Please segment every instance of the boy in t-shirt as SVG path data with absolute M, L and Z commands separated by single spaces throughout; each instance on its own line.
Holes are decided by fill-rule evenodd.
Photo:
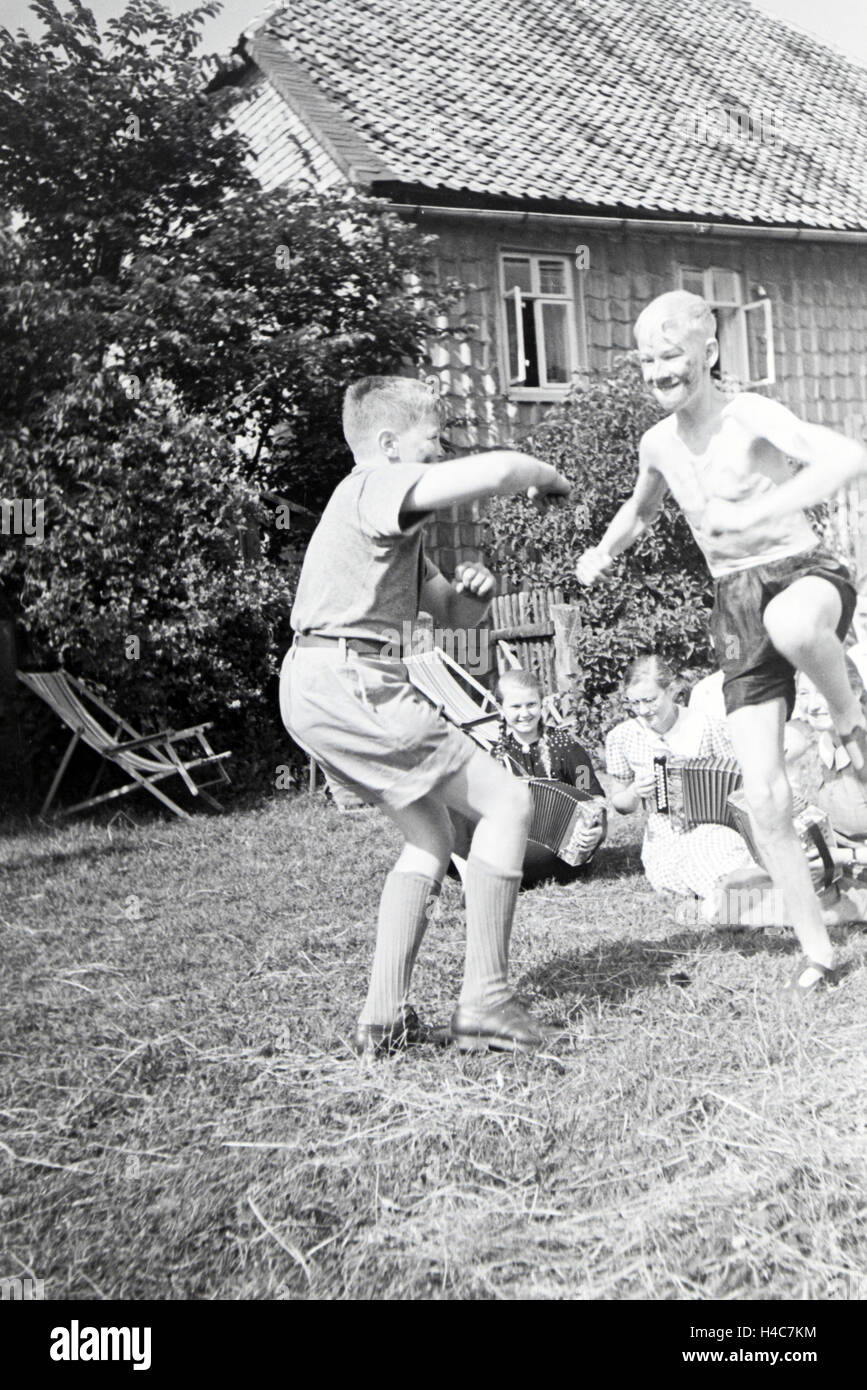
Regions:
M 783 727 L 793 708 L 795 668 L 803 669 L 825 696 L 836 728 L 859 779 L 867 782 L 867 726 L 847 677 L 841 639 L 850 625 L 856 594 L 847 568 L 820 546 L 804 512 L 867 470 L 867 452 L 861 444 L 826 428 L 802 422 L 780 403 L 750 392 L 727 398 L 710 377 L 719 350 L 710 306 L 700 296 L 675 291 L 656 298 L 639 316 L 635 330 L 644 378 L 667 413 L 640 441 L 638 479 L 632 495 L 616 514 L 598 546 L 586 551 L 577 564 L 578 579 L 588 585 L 611 569 L 614 559 L 653 523 L 669 489 L 686 516 L 717 585 L 712 627 L 717 659 L 724 672 L 724 693 L 728 722 L 759 847 L 792 920 L 804 955 L 786 989 L 797 998 L 833 976 L 833 951 L 792 821 L 792 795 L 783 763 Z M 793 477 L 787 459 L 803 460 L 807 466 Z
M 463 564 L 452 586 L 425 555 L 421 526 L 440 508 L 527 489 L 530 495 L 568 496 L 569 484 L 552 466 L 508 449 L 441 463 L 439 400 L 426 383 L 403 377 L 369 377 L 350 386 L 344 400 L 343 429 L 356 467 L 335 489 L 307 549 L 292 614 L 296 637 L 281 670 L 280 699 L 283 722 L 296 741 L 321 764 L 332 782 L 380 806 L 404 835 L 404 847 L 382 893 L 370 989 L 356 1032 L 356 1050 L 369 1054 L 391 1051 L 418 1040 L 422 1032 L 407 999 L 412 968 L 452 850 L 451 809 L 469 817 L 475 825 L 466 877 L 467 946 L 463 986 L 448 1034 L 464 1050 L 537 1048 L 550 1033 L 514 998 L 507 981 L 508 947 L 531 809 L 529 790 L 438 714 L 414 689 L 395 650 L 422 607 L 450 629 L 478 625 L 494 593 L 494 578 L 483 566 Z

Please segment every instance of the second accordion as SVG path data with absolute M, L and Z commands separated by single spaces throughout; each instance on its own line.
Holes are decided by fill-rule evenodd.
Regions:
M 587 862 L 591 855 L 576 843 L 580 832 L 591 826 L 606 825 L 606 810 L 597 804 L 584 792 L 568 784 L 549 779 L 529 778 L 529 783 L 533 801 L 533 817 L 528 836 L 528 847 L 540 846 L 573 867 Z
M 742 778 L 737 760 L 722 758 L 686 758 L 659 756 L 654 758 L 655 810 L 669 816 L 672 828 L 681 832 L 691 830 L 698 825 L 712 823 L 739 829 L 728 801 L 729 796 L 742 786 Z

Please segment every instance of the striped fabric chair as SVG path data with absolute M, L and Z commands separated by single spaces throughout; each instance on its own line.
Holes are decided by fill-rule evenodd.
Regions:
M 81 680 L 61 671 L 36 673 L 17 671 L 18 679 L 49 706 L 56 716 L 73 732 L 40 813 L 46 818 L 79 741 L 85 743 L 103 759 L 87 799 L 57 813 L 64 817 L 144 788 L 182 819 L 192 819 L 158 784 L 177 775 L 194 797 L 199 797 L 215 810 L 222 810 L 220 803 L 203 788 L 231 781 L 222 763 L 231 756 L 230 752 L 214 753 L 205 734 L 211 724 L 202 724 L 179 731 L 166 730 L 146 735 L 140 734 Z M 108 763 L 126 773 L 128 783 L 109 792 L 93 795 Z M 217 774 L 208 780 L 193 780 L 192 771 L 205 768 Z M 193 744 L 192 754 L 180 755 L 177 744 Z
M 440 648 L 435 648 L 402 658 L 411 682 L 447 719 L 465 732 L 489 752 L 496 742 L 501 711 L 500 706 L 491 693 Z

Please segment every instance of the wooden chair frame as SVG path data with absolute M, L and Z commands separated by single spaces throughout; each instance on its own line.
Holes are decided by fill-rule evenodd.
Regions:
M 436 709 L 489 752 L 497 740 L 502 712 L 500 705 L 491 693 L 440 648 L 435 647 L 430 650 L 405 657 L 404 661 L 411 683 L 433 704 Z
M 73 732 L 40 812 L 46 819 L 78 743 L 83 742 L 103 759 L 92 784 L 88 798 L 55 814 L 64 817 L 123 796 L 141 788 L 148 791 L 180 818 L 193 819 L 157 783 L 178 775 L 194 797 L 199 797 L 214 809 L 221 811 L 223 806 L 204 788 L 231 781 L 222 763 L 231 756 L 231 752 L 215 753 L 205 735 L 211 723 L 200 724 L 178 731 L 167 729 L 151 734 L 141 734 L 81 680 L 61 670 L 52 672 L 17 672 L 18 679 L 49 706 L 57 717 Z M 99 795 L 94 795 L 108 763 L 118 767 L 131 779 L 129 784 Z M 191 771 L 205 767 L 213 769 L 217 775 L 206 781 L 194 781 Z M 181 755 L 176 746 L 184 742 L 197 743 L 196 756 Z M 93 709 L 115 726 L 113 734 Z

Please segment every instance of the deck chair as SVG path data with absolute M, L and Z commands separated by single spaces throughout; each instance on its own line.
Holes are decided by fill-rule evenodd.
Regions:
M 449 721 L 465 732 L 489 752 L 497 741 L 501 711 L 499 704 L 487 690 L 441 649 L 436 648 L 403 658 L 411 682 Z
M 191 820 L 190 814 L 175 803 L 157 783 L 178 775 L 193 796 L 200 797 L 217 811 L 223 809 L 219 802 L 204 789 L 219 782 L 229 783 L 230 779 L 222 764 L 231 752 L 214 753 L 205 734 L 211 724 L 202 724 L 179 731 L 167 730 L 145 735 L 140 734 L 82 681 L 62 671 L 36 673 L 17 671 L 18 679 L 49 706 L 57 717 L 72 730 L 72 736 L 39 814 L 46 818 L 77 745 L 81 740 L 103 758 L 87 799 L 57 813 L 66 816 L 145 788 L 180 818 Z M 93 796 L 108 763 L 112 764 L 128 775 L 129 783 L 111 791 Z M 194 781 L 192 771 L 207 767 L 218 775 L 206 781 Z M 196 744 L 192 756 L 180 754 L 176 746 L 185 742 Z

